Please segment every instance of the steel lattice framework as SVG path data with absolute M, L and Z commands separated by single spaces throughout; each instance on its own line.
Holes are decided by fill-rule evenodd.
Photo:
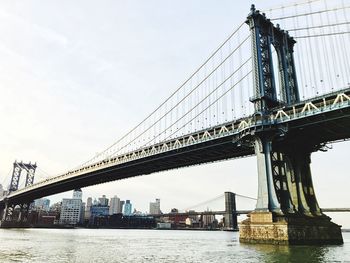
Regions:
M 26 175 L 25 186 L 26 187 L 33 185 L 35 172 L 37 166 L 35 162 L 35 164 L 19 162 L 15 161 L 13 165 L 13 171 L 10 185 L 9 192 L 17 191 L 18 190 L 19 182 L 21 175 L 22 171 L 24 170 L 26 171 Z

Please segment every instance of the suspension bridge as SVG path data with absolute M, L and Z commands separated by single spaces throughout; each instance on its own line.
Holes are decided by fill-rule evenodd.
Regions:
M 74 169 L 38 182 L 28 181 L 22 189 L 18 188 L 19 175 L 13 170 L 10 192 L 0 200 L 0 208 L 2 212 L 2 226 L 13 220 L 12 213 L 15 206 L 22 206 L 24 220 L 28 204 L 38 198 L 82 187 L 178 168 L 218 161 L 256 155 L 258 168 L 258 192 L 256 209 L 241 225 L 240 236 L 241 242 L 274 242 L 297 243 L 301 242 L 342 243 L 340 228 L 323 214 L 317 202 L 312 182 L 310 167 L 311 152 L 327 150 L 327 143 L 344 141 L 350 139 L 350 92 L 349 65 L 350 52 L 347 46 L 350 39 L 348 11 L 350 5 L 344 1 L 331 1 L 314 0 L 259 12 L 253 5 L 248 16 L 193 74 L 160 105 L 136 126 L 109 147 Z M 261 236 L 263 225 L 270 227 L 266 234 Z M 272 229 L 276 229 L 280 236 L 274 236 Z
M 203 219 L 203 216 L 223 216 L 223 229 L 231 231 L 239 231 L 238 222 L 238 216 L 249 214 L 254 211 L 246 207 L 252 207 L 252 202 L 256 203 L 256 198 L 231 192 L 226 192 L 219 195 L 186 208 L 167 213 L 153 214 L 149 214 L 155 218 L 174 217 L 184 217 L 199 216 Z M 350 212 L 350 208 L 322 208 L 322 212 L 329 213 Z M 238 209 L 237 206 L 244 207 L 246 209 Z

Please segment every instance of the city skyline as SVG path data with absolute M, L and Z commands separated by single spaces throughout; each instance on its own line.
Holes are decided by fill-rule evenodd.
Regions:
M 104 194 L 101 194 L 100 197 L 95 197 L 89 196 L 84 198 L 83 191 L 79 191 L 79 197 L 76 193 L 76 190 L 65 192 L 68 193 L 73 194 L 73 198 L 69 198 L 68 196 L 63 197 L 61 201 L 56 202 L 52 202 L 49 198 L 45 197 L 38 199 L 34 200 L 34 206 L 41 210 L 48 211 L 52 207 L 60 203 L 65 199 L 75 199 L 86 200 L 86 202 L 83 202 L 86 208 L 93 206 L 105 206 L 110 208 L 109 215 L 120 213 L 124 213 L 122 208 L 127 200 L 131 205 L 133 200 L 127 199 L 124 200 L 116 195 L 109 197 Z M 175 211 L 180 212 L 197 211 L 194 209 L 188 208 L 185 210 L 180 210 L 175 206 L 169 210 L 163 212 L 161 208 L 161 203 L 159 198 L 155 198 L 154 201 L 150 200 L 148 201 L 149 209 L 145 211 L 141 211 L 136 208 L 138 207 L 133 207 L 132 214 L 136 213 L 137 214 L 141 213 L 145 215 L 153 214 L 172 213 Z M 212 211 L 219 211 L 219 209 L 214 209 L 214 207 L 209 207 L 208 203 L 202 202 L 198 204 L 201 206 L 195 206 L 198 208 L 197 212 Z M 122 202 L 122 207 L 114 209 L 116 205 L 115 202 L 118 203 Z M 224 202 L 224 193 L 221 199 L 214 201 Z M 200 209 L 201 207 L 205 207 L 205 209 Z M 115 210 L 119 210 L 118 212 L 114 212 Z M 217 197 L 214 199 L 218 199 Z
M 112 196 L 109 198 L 105 195 L 103 194 L 102 193 L 100 197 L 95 197 L 89 196 L 84 199 L 83 194 L 83 190 L 79 196 L 76 195 L 76 190 L 72 190 L 74 191 L 70 191 L 64 193 L 70 193 L 71 196 L 73 192 L 73 198 L 71 199 L 78 199 L 85 200 L 87 201 L 83 203 L 87 206 L 95 205 L 108 206 L 110 207 L 112 205 L 112 201 L 111 200 L 117 197 L 116 195 Z M 57 203 L 62 202 L 63 199 L 70 199 L 68 195 L 64 197 L 60 201 L 56 202 L 51 202 L 51 199 L 47 197 L 42 198 L 34 200 L 34 203 L 36 207 L 43 207 L 45 206 L 44 210 L 48 210 L 46 207 L 49 206 L 49 207 L 53 206 Z M 125 201 L 118 198 L 120 202 L 121 202 Z M 131 202 L 133 200 L 126 199 L 124 199 Z M 91 203 L 89 201 L 90 199 Z M 51 204 L 51 205 L 48 204 L 52 203 Z M 137 211 L 136 207 L 135 208 Z M 112 214 L 114 213 L 109 213 Z
M 3 2 L 0 17 L 4 22 L 0 28 L 0 66 L 4 72 L 0 79 L 2 96 L 0 100 L 3 128 L 0 143 L 2 150 L 0 154 L 0 165 L 1 181 L 6 180 L 15 158 L 38 163 L 37 180 L 48 175 L 56 175 L 80 164 L 122 136 L 166 98 L 245 18 L 249 11 L 249 4 L 225 1 L 220 5 L 208 2 L 174 3 L 166 2 L 154 4 L 110 3 L 114 8 L 101 4 L 97 12 L 92 5 L 87 4 L 80 10 L 81 3 L 72 3 L 69 9 L 65 3 L 59 6 L 44 3 L 29 15 L 25 11 L 32 8 L 23 3 L 17 6 Z M 83 188 L 85 196 L 99 196 L 99 194 L 127 196 L 139 210 L 145 211 L 149 205 L 145 200 L 161 199 L 166 212 L 175 206 L 182 209 L 228 191 L 256 197 L 257 189 L 256 157 L 250 157 L 245 159 L 227 161 L 180 169 Z M 312 154 L 312 169 L 316 194 L 321 207 L 349 207 L 349 194 L 346 187 L 350 182 L 345 166 L 349 141 L 335 146 L 326 154 L 320 152 Z M 340 224 L 350 228 L 349 215 L 337 215 L 329 214 Z M 277 1 L 255 1 L 258 9 L 264 9 L 281 3 Z M 51 14 L 67 12 L 67 17 L 65 21 Z M 68 193 L 63 193 L 50 197 L 55 203 Z M 17 30 L 8 32 L 9 26 Z M 254 209 L 253 202 L 247 205 Z M 234 18 L 231 10 L 236 10 Z

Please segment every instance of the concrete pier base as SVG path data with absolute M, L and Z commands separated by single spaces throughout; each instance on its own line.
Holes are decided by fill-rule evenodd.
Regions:
M 241 222 L 239 227 L 240 237 L 240 242 L 245 243 L 256 243 L 279 244 L 343 244 L 343 240 L 340 226 L 330 221 L 330 218 L 324 215 L 318 216 L 292 215 L 279 215 L 268 212 L 253 212 L 248 215 L 248 219 Z

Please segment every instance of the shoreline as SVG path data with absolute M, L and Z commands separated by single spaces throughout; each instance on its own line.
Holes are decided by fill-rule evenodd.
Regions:
M 164 230 L 169 231 L 173 230 L 188 231 L 216 231 L 235 232 L 239 232 L 239 230 L 223 229 L 218 228 L 214 229 L 200 228 L 151 228 L 137 228 L 129 227 L 131 228 L 125 227 L 85 227 L 81 226 L 63 225 L 54 225 L 50 226 L 44 225 L 33 225 L 29 226 L 16 226 L 0 227 L 1 228 L 5 229 L 14 228 L 14 229 L 18 228 L 25 229 L 23 228 L 30 229 L 28 228 L 49 229 L 113 229 L 132 230 L 130 229 L 139 230 Z M 349 233 L 350 229 L 341 229 L 342 234 L 343 233 Z

